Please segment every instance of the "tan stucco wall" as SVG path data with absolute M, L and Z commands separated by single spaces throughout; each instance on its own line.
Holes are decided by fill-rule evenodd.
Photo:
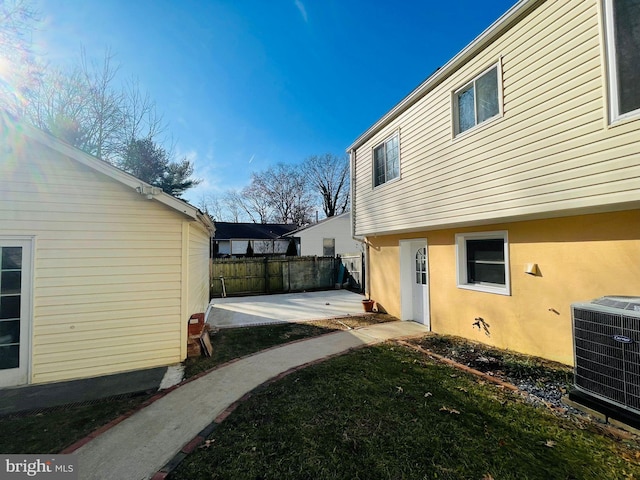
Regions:
M 574 302 L 586 301 L 605 295 L 640 295 L 640 209 L 624 212 L 597 214 L 533 221 L 508 223 L 460 229 L 451 229 L 390 236 L 370 237 L 370 289 L 372 298 L 392 315 L 401 316 L 399 240 L 411 238 L 426 238 L 429 246 L 430 306 L 432 330 L 437 333 L 456 335 L 497 346 L 570 364 L 574 363 L 573 356 L 570 304 Z M 459 289 L 456 284 L 455 233 L 508 230 L 510 262 L 511 296 Z M 538 263 L 541 276 L 531 276 L 524 272 L 527 263 Z M 481 317 L 489 326 L 489 335 L 473 326 L 476 317 Z

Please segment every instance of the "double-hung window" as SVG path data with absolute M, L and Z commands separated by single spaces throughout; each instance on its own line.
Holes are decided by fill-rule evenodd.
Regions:
M 500 87 L 498 65 L 495 65 L 458 90 L 454 92 L 453 98 L 454 118 L 454 134 L 457 135 L 466 131 L 486 121 L 499 116 L 500 112 Z
M 510 295 L 508 240 L 506 230 L 497 232 L 487 232 L 460 234 L 456 236 L 457 285 L 461 288 L 505 295 Z
M 640 114 L 640 0 L 605 0 L 605 6 L 607 57 L 609 74 L 610 106 L 610 116 L 612 121 Z
M 400 162 L 399 139 L 399 133 L 396 134 L 373 148 L 374 170 L 374 186 L 378 186 L 399 177 L 400 173 Z
M 323 256 L 335 257 L 335 238 L 323 238 Z

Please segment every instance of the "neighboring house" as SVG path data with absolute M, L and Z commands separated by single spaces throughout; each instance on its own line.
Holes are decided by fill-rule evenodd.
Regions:
M 213 252 L 213 257 L 243 257 L 247 255 L 248 246 L 250 245 L 254 256 L 286 255 L 291 238 L 283 238 L 284 235 L 295 230 L 297 226 L 286 224 L 268 224 L 221 222 L 216 221 Z M 297 246 L 298 240 L 294 238 Z
M 456 335 L 573 365 L 571 303 L 609 295 L 640 295 L 640 56 L 639 7 L 636 3 L 608 0 L 560 1 L 521 0 L 470 44 L 361 135 L 348 149 L 351 159 L 353 232 L 367 239 L 369 293 L 381 308 L 402 319 L 426 323 L 436 333 Z
M 351 230 L 351 212 L 345 212 L 345 213 L 324 219 L 316 223 L 305 226 L 285 235 L 288 236 L 294 236 L 300 238 L 300 256 L 334 256 L 344 254 L 350 254 L 362 252 L 362 245 L 361 241 L 354 239 Z
M 206 311 L 209 299 L 209 250 L 213 223 L 197 209 L 92 156 L 88 155 L 41 131 L 0 115 L 0 271 L 0 388 L 69 381 L 162 367 L 181 362 L 186 358 L 188 320 L 192 314 Z

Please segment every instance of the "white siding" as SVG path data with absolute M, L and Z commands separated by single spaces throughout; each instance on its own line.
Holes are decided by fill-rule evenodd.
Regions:
M 132 189 L 75 161 L 36 143 L 17 138 L 14 149 L 3 149 L 0 153 L 0 235 L 33 235 L 35 239 L 34 317 L 33 322 L 31 383 L 37 383 L 88 377 L 181 362 L 182 334 L 188 318 L 181 318 L 182 258 L 182 224 L 185 217 L 174 210 L 138 194 Z M 194 285 L 199 272 L 194 268 Z
M 300 247 L 302 256 L 323 256 L 323 238 L 335 238 L 335 254 L 356 253 L 362 250 L 361 243 L 353 239 L 351 233 L 351 213 L 346 213 L 341 215 L 324 220 L 317 224 L 295 233 L 293 236 L 300 238 Z
M 545 2 L 486 47 L 357 149 L 355 156 L 355 195 L 356 235 L 438 228 L 506 219 L 531 218 L 592 211 L 596 208 L 614 209 L 621 205 L 640 202 L 640 120 L 632 121 L 607 127 L 606 92 L 601 55 L 600 14 L 596 0 L 578 2 Z M 503 73 L 504 116 L 454 138 L 451 115 L 451 93 L 500 59 Z M 400 131 L 401 180 L 372 188 L 372 148 L 396 129 Z

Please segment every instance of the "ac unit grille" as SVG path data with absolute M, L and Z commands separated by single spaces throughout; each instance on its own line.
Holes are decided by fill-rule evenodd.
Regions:
M 572 306 L 573 316 L 575 360 L 575 385 L 580 389 L 625 408 L 634 410 L 640 413 L 640 319 L 634 311 L 617 310 L 621 313 L 613 313 L 614 308 L 595 304 L 576 304 Z

